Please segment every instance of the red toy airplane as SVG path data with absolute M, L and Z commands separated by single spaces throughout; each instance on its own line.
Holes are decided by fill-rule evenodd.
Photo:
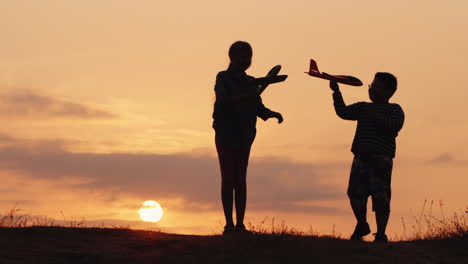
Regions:
M 331 75 L 324 72 L 321 73 L 318 69 L 317 64 L 312 58 L 310 61 L 310 65 L 309 72 L 304 72 L 311 76 L 324 79 L 335 81 L 337 82 L 354 86 L 361 86 L 363 85 L 362 81 L 355 77 L 346 75 Z

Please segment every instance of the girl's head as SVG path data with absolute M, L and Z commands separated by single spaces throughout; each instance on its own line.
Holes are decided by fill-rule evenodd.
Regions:
M 253 53 L 252 48 L 249 43 L 242 41 L 237 41 L 232 44 L 229 50 L 230 65 L 230 69 L 231 68 L 237 71 L 245 71 L 250 67 Z

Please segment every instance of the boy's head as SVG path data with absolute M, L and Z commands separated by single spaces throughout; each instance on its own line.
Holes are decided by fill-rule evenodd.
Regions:
M 249 43 L 242 41 L 238 41 L 234 43 L 230 46 L 229 52 L 229 56 L 231 63 L 231 67 L 235 69 L 240 71 L 244 71 L 248 69 L 250 67 L 253 53 L 252 48 Z
M 397 89 L 397 80 L 395 76 L 389 73 L 381 72 L 377 72 L 372 83 L 369 87 L 369 97 L 373 103 L 378 103 L 387 102 L 393 95 Z

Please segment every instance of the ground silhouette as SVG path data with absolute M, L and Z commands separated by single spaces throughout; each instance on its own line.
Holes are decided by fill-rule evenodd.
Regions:
M 19 263 L 149 263 L 310 263 L 468 263 L 468 236 L 452 239 L 381 243 L 373 243 L 327 238 L 299 236 L 253 235 L 248 234 L 224 236 L 217 235 L 209 236 L 181 235 L 149 231 L 124 229 L 93 228 L 41 227 L 24 227 L 20 228 L 0 228 L 0 264 Z

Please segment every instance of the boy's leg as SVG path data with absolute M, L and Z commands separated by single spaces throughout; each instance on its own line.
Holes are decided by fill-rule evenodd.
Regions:
M 371 231 L 366 219 L 367 205 L 367 198 L 363 199 L 350 199 L 351 205 L 354 213 L 357 220 L 357 223 L 353 232 L 353 233 L 350 238 L 352 240 L 362 240 L 362 236 L 363 237 L 369 234 L 370 234 Z
M 366 218 L 367 212 L 367 198 L 351 198 L 350 196 L 350 202 L 353 212 L 358 223 L 359 224 L 367 223 L 367 216 Z
M 366 160 L 358 155 L 354 157 L 352 166 L 350 176 L 347 194 L 350 200 L 351 207 L 355 216 L 357 223 L 354 231 L 351 237 L 352 240 L 360 240 L 364 236 L 370 233 L 370 229 L 367 220 L 367 211 L 368 189 L 368 169 L 366 164 Z
M 389 219 L 390 211 L 391 189 L 391 176 L 392 172 L 393 162 L 392 158 L 382 156 L 375 159 L 374 168 L 374 172 L 371 176 L 371 192 L 373 203 L 373 211 L 375 212 L 376 216 L 377 229 L 376 240 L 386 241 L 387 239 L 385 234 L 387 225 Z
M 384 234 L 386 233 L 386 229 L 389 218 L 389 213 L 391 212 L 376 212 L 377 233 L 378 234 Z
M 236 170 L 234 187 L 235 191 L 236 215 L 236 227 L 241 230 L 245 229 L 244 222 L 243 224 L 246 207 L 247 194 L 246 180 L 248 163 L 250 152 L 250 146 L 242 149 L 237 153 L 236 166 Z
M 221 173 L 222 180 L 221 185 L 221 198 L 223 206 L 224 213 L 226 221 L 226 225 L 225 229 L 234 228 L 232 213 L 233 209 L 233 200 L 234 178 L 234 173 L 235 169 L 234 164 L 234 157 L 232 149 L 216 142 L 216 147 L 218 155 Z

